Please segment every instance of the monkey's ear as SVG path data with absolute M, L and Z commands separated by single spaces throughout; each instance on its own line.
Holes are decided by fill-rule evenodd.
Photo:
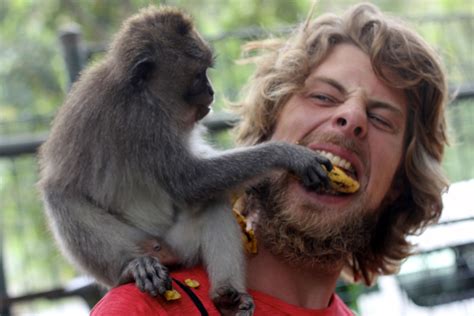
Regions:
M 131 84 L 137 86 L 141 86 L 146 83 L 146 81 L 150 78 L 155 67 L 155 64 L 153 60 L 149 57 L 145 57 L 141 59 L 140 59 L 132 66 L 131 71 L 130 77 L 131 79 Z

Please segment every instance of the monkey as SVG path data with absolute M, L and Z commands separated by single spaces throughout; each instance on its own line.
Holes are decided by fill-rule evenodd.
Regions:
M 303 146 L 281 142 L 268 141 L 257 145 L 218 151 L 206 142 L 203 136 L 201 120 L 207 115 L 214 100 L 214 91 L 206 73 L 214 61 L 213 50 L 194 27 L 191 16 L 176 8 L 149 6 L 127 19 L 114 37 L 102 59 L 86 67 L 70 90 L 53 121 L 48 138 L 39 150 L 38 157 L 40 174 L 38 184 L 48 222 L 59 247 L 71 262 L 107 287 L 134 281 L 141 290 L 157 296 L 172 288 L 169 272 L 156 256 L 150 254 L 143 245 L 151 240 L 170 247 L 184 265 L 194 265 L 200 262 L 205 266 L 211 282 L 210 295 L 217 308 L 241 315 L 252 315 L 254 306 L 251 296 L 247 294 L 244 280 L 245 263 L 239 228 L 232 213 L 229 198 L 230 192 L 245 183 L 276 170 L 287 170 L 299 178 L 305 187 L 312 189 L 328 183 L 327 174 L 322 165 L 331 170 L 332 166 L 328 159 Z

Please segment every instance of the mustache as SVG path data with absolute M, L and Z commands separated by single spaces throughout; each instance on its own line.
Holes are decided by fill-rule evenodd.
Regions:
M 307 146 L 312 143 L 331 143 L 343 147 L 348 150 L 352 151 L 360 156 L 361 153 L 359 147 L 357 143 L 354 139 L 345 137 L 341 135 L 337 134 L 327 134 L 329 133 L 323 134 L 314 132 L 304 136 L 298 143 L 301 145 Z
M 297 143 L 306 147 L 314 143 L 330 143 L 346 149 L 347 150 L 351 151 L 364 161 L 368 161 L 365 156 L 360 148 L 361 148 L 357 141 L 351 138 L 345 137 L 339 134 L 331 134 L 327 133 L 323 134 L 315 132 L 313 132 L 306 135 L 300 140 Z

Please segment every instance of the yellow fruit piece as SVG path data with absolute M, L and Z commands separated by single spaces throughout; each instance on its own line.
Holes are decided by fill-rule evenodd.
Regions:
M 173 289 L 171 290 L 169 290 L 165 291 L 164 296 L 167 301 L 177 300 L 181 298 L 181 294 L 177 291 Z
M 200 286 L 200 284 L 197 280 L 189 279 L 185 279 L 185 281 L 184 281 L 186 285 L 192 288 L 196 288 Z
M 254 233 L 253 229 L 249 229 L 243 237 L 244 245 L 246 252 L 250 254 L 256 254 L 257 252 L 257 240 Z
M 330 185 L 333 190 L 344 193 L 354 193 L 358 191 L 360 186 L 359 182 L 349 176 L 340 168 L 336 166 L 333 166 L 333 169 L 327 174 L 330 179 Z
M 233 212 L 241 229 L 242 235 L 242 240 L 244 247 L 245 251 L 250 254 L 256 254 L 257 252 L 257 240 L 255 236 L 254 230 L 252 228 L 248 228 L 247 225 L 246 218 L 236 210 L 234 208 Z

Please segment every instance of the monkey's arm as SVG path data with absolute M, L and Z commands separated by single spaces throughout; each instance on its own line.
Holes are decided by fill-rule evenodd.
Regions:
M 220 194 L 247 181 L 262 175 L 272 170 L 287 170 L 298 176 L 306 187 L 315 188 L 321 185 L 328 185 L 327 172 L 322 168 L 321 163 L 329 170 L 333 169 L 329 160 L 302 146 L 279 142 L 270 142 L 246 148 L 226 151 L 209 158 L 200 158 L 192 155 L 187 158 L 182 156 L 170 161 L 171 165 L 163 168 L 162 174 L 165 181 L 164 185 L 172 195 L 187 202 L 193 202 L 211 199 Z

